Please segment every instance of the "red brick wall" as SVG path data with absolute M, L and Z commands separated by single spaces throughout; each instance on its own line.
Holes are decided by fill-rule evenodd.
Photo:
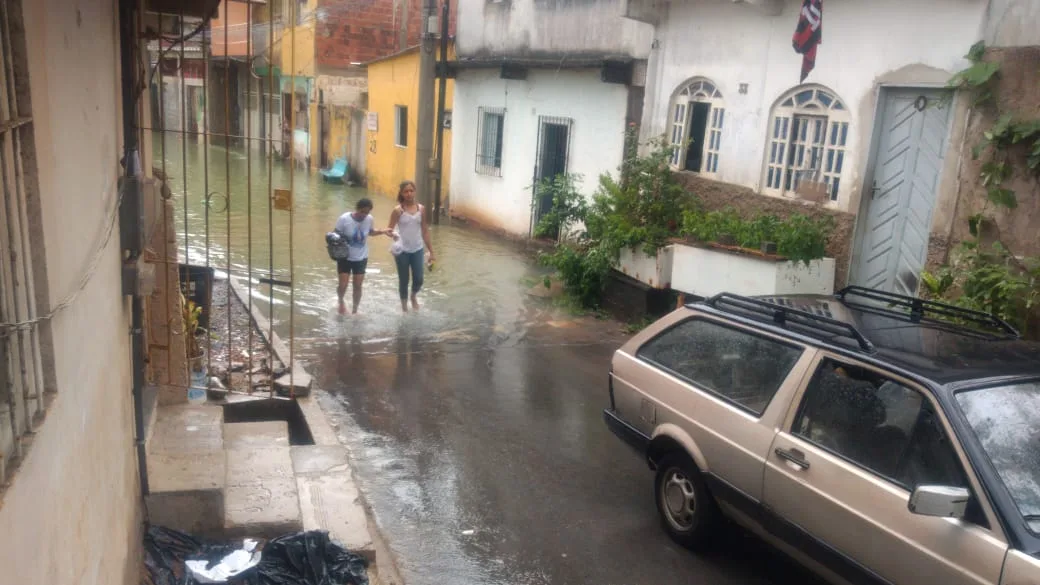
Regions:
M 321 17 L 316 21 L 315 43 L 317 65 L 321 67 L 346 68 L 352 63 L 361 63 L 388 56 L 399 51 L 400 5 L 395 19 L 395 0 L 322 0 L 319 5 Z M 407 0 L 408 46 L 419 44 L 422 0 Z M 454 35 L 456 2 L 452 1 L 452 12 L 449 24 L 450 35 Z

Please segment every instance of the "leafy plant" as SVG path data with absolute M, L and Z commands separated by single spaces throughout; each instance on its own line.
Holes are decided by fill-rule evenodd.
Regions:
M 554 251 L 542 255 L 542 262 L 558 270 L 568 291 L 585 307 L 597 307 L 611 271 L 624 247 L 639 248 L 651 255 L 666 244 L 668 239 L 679 234 L 683 211 L 695 207 L 696 202 L 669 167 L 673 148 L 658 140 L 650 141 L 648 154 L 628 156 L 620 166 L 617 178 L 605 174 L 600 176 L 597 190 L 588 203 L 573 188 L 573 179 L 565 179 L 550 187 L 559 198 L 558 213 L 539 223 L 538 230 L 548 234 L 559 228 L 560 240 Z M 629 144 L 636 140 L 634 128 L 630 128 L 626 140 Z M 585 227 L 580 230 L 569 230 L 580 223 Z
M 197 336 L 198 332 L 202 329 L 199 325 L 199 320 L 202 312 L 202 308 L 192 301 L 187 299 L 181 293 L 181 301 L 183 317 L 186 349 L 186 357 L 190 360 L 198 357 L 202 355 L 201 348 L 198 343 Z
M 953 262 L 934 273 L 926 272 L 922 273 L 922 293 L 929 298 L 940 299 L 962 307 L 994 315 L 1010 323 L 1024 333 L 1028 333 L 1028 325 L 1034 317 L 1040 298 L 1040 262 L 1037 258 L 1017 259 L 1001 242 L 995 242 L 987 252 L 976 240 L 963 242 L 955 254 Z
M 588 201 L 584 194 L 579 192 L 577 186 L 581 181 L 581 175 L 567 173 L 544 179 L 536 186 L 539 199 L 542 195 L 551 194 L 552 198 L 552 208 L 542 215 L 535 229 L 535 237 L 550 237 L 557 239 L 566 235 L 588 215 Z
M 985 53 L 985 43 L 981 41 L 971 47 L 965 57 L 972 63 L 969 67 L 953 76 L 948 82 L 948 87 L 956 89 L 968 89 L 975 90 L 974 104 L 979 105 L 992 99 L 993 95 L 990 85 L 1000 72 L 1000 62 L 987 62 L 983 60 Z
M 717 242 L 722 235 L 732 235 L 741 248 L 759 249 L 764 242 L 773 242 L 777 244 L 777 253 L 791 260 L 807 263 L 825 255 L 827 241 L 834 222 L 828 215 L 815 220 L 799 213 L 783 220 L 771 215 L 761 215 L 749 220 L 743 219 L 732 207 L 705 213 L 693 210 L 684 213 L 682 231 L 684 235 L 703 242 Z

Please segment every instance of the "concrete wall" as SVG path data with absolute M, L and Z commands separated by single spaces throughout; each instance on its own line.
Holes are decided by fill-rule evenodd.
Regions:
M 624 55 L 636 58 L 647 58 L 652 40 L 652 26 L 621 17 L 624 5 L 624 0 L 458 0 L 459 13 L 457 45 L 460 57 L 500 56 L 505 55 L 518 56 L 604 54 Z
M 452 213 L 516 235 L 528 235 L 530 231 L 532 195 L 531 188 L 536 159 L 539 116 L 557 116 L 573 118 L 568 161 L 568 172 L 583 175 L 582 191 L 591 194 L 596 188 L 600 173 L 615 173 L 622 160 L 628 92 L 626 86 L 602 83 L 598 70 L 529 71 L 527 80 L 502 80 L 497 70 L 462 70 L 456 81 L 453 117 Z M 478 111 L 480 107 L 505 108 L 503 156 L 501 178 L 475 173 L 478 138 Z
M 368 65 L 369 111 L 378 117 L 378 126 L 376 131 L 367 130 L 369 148 L 366 157 L 366 182 L 369 190 L 389 197 L 396 197 L 400 182 L 406 179 L 414 180 L 416 164 L 417 119 L 418 111 L 418 88 L 416 84 L 419 65 L 419 51 L 413 50 Z M 407 106 L 408 128 L 407 145 L 403 147 L 395 145 L 395 109 L 397 105 Z M 446 130 L 444 135 L 445 145 L 445 185 L 451 185 L 451 159 L 453 130 Z M 455 81 L 449 79 L 446 85 L 446 109 L 452 108 Z M 432 204 L 433 193 L 418 193 L 419 199 L 428 205 Z M 439 85 L 435 85 L 433 97 L 435 104 L 439 93 Z M 448 198 L 448 187 L 442 188 L 442 201 Z M 449 58 L 453 57 L 452 49 L 449 44 Z
M 5 583 L 74 583 L 84 585 L 139 584 L 141 533 L 140 501 L 134 445 L 129 338 L 130 317 L 128 305 L 121 294 L 119 240 L 116 233 L 106 246 L 96 269 L 73 303 L 50 322 L 53 334 L 56 394 L 24 460 L 0 502 L 0 565 Z M 24 11 L 40 193 L 41 221 L 46 248 L 46 271 L 51 305 L 73 292 L 103 239 L 116 204 L 121 140 L 116 2 L 97 0 L 82 0 L 74 6 L 60 0 L 21 1 Z
M 989 46 L 1004 47 L 1015 47 L 1040 45 L 1040 4 L 1032 0 L 989 0 L 989 8 L 985 25 L 983 38 Z
M 658 45 L 650 57 L 642 133 L 644 138 L 665 134 L 671 97 L 684 81 L 700 76 L 713 81 L 722 93 L 726 113 L 717 179 L 759 190 L 763 182 L 763 167 L 772 106 L 783 94 L 799 85 L 801 58 L 791 47 L 791 37 L 797 23 L 800 1 L 788 0 L 777 17 L 752 6 L 725 0 L 704 0 L 696 2 L 672 3 L 661 15 L 656 34 Z M 922 0 L 917 2 L 833 0 L 827 4 L 823 24 L 823 37 L 815 67 L 806 82 L 824 85 L 842 99 L 851 112 L 851 132 L 838 200 L 830 205 L 838 210 L 857 211 L 870 151 L 878 87 L 883 84 L 922 86 L 944 85 L 951 75 L 968 64 L 962 57 L 980 36 L 988 3 L 984 0 Z M 741 84 L 747 84 L 746 94 L 740 93 Z

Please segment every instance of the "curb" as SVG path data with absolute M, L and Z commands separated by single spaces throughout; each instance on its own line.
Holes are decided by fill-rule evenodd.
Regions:
M 375 548 L 376 560 L 371 563 L 370 574 L 374 568 L 375 575 L 371 575 L 374 585 L 400 585 L 404 583 L 397 570 L 396 564 L 385 537 L 375 520 L 371 507 L 360 489 L 358 489 L 358 497 L 367 519 L 369 535 Z M 325 393 L 321 389 L 313 387 L 313 381 L 311 390 L 307 395 L 295 397 L 314 440 L 314 444 L 320 446 L 335 446 L 343 448 L 347 455 L 350 477 L 356 476 L 353 467 L 350 463 L 351 455 L 349 449 L 340 442 L 337 434 L 318 402 L 318 396 Z M 248 303 L 248 293 L 228 275 L 228 284 L 240 304 L 246 309 L 264 341 L 269 345 L 277 358 L 283 364 L 290 364 L 290 353 L 289 348 L 273 329 L 268 318 L 261 313 L 259 308 Z M 305 376 L 311 378 L 302 362 L 294 359 L 291 364 L 295 377 Z

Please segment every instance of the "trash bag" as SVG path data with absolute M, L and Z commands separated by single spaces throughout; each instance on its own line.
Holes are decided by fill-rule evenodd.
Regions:
M 227 580 L 228 585 L 368 585 L 367 560 L 333 542 L 325 531 L 309 531 L 281 536 L 262 544 L 261 559 L 258 565 Z M 185 566 L 186 560 L 207 560 L 210 566 L 217 564 L 228 555 L 241 547 L 241 542 L 217 543 L 202 541 L 182 532 L 159 526 L 149 526 L 144 539 L 145 585 L 199 585 Z
M 323 531 L 309 531 L 276 538 L 265 545 L 257 572 L 260 578 L 257 585 L 368 585 L 367 561 L 362 557 L 348 551 L 331 541 L 327 533 Z

